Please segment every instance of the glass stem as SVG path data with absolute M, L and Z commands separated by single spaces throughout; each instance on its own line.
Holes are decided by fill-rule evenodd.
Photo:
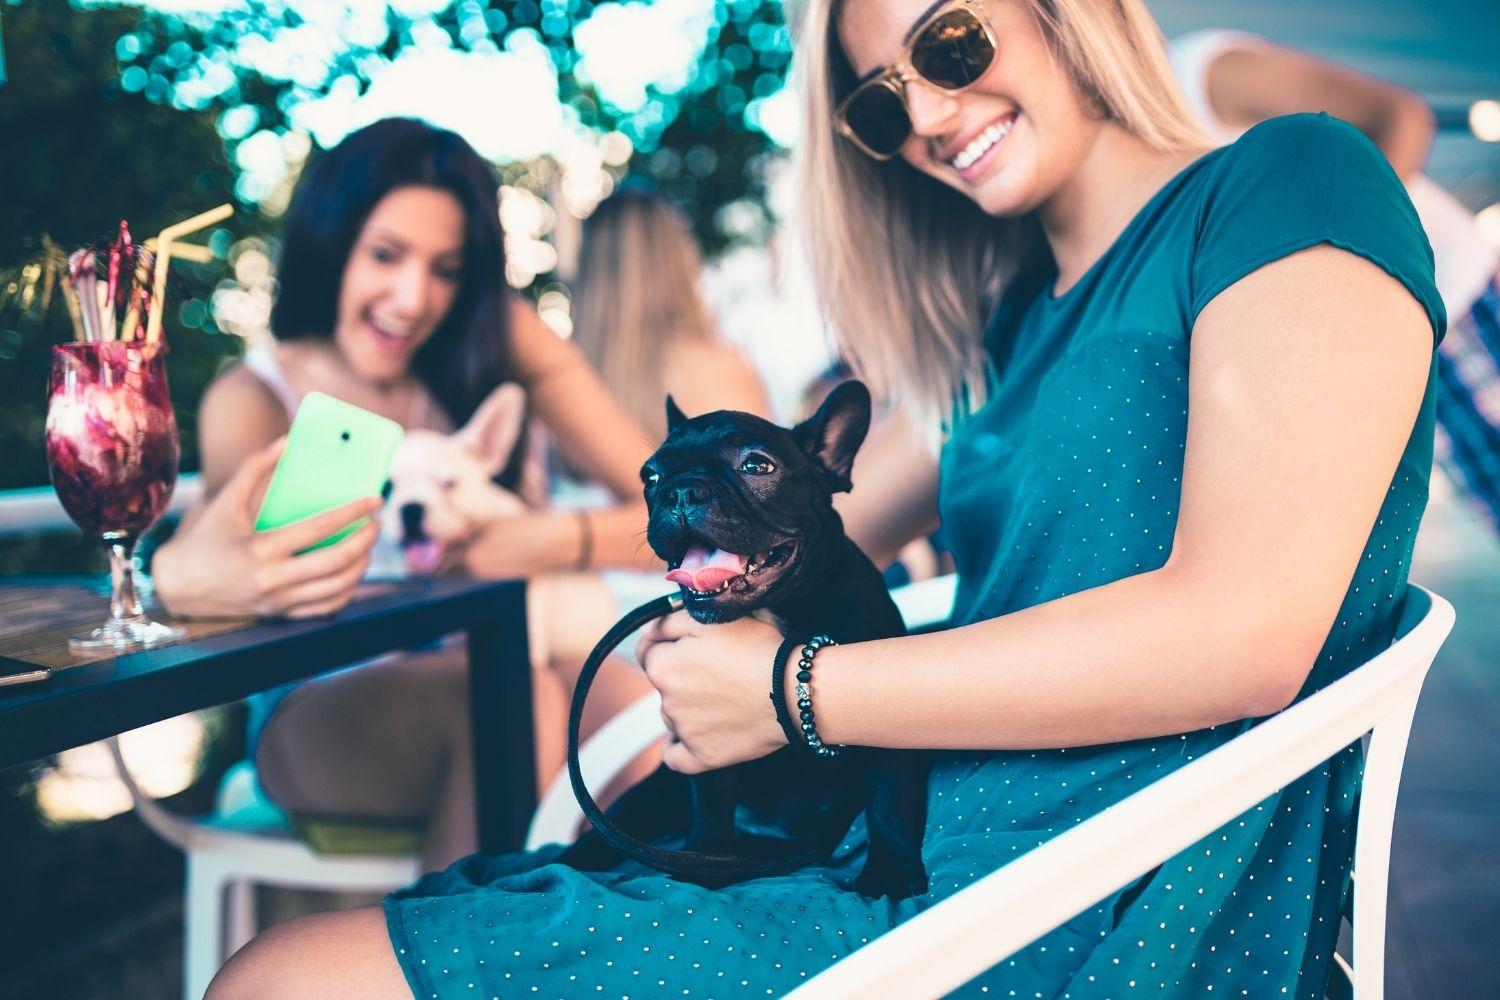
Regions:
M 110 557 L 112 582 L 111 603 L 111 620 L 116 621 L 133 621 L 143 618 L 143 611 L 136 591 L 133 565 L 134 537 L 105 541 Z

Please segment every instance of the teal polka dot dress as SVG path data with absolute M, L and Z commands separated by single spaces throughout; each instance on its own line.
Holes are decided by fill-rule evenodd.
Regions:
M 1181 488 L 1191 327 L 1200 309 L 1223 289 L 1268 261 L 1325 242 L 1373 260 L 1402 282 L 1428 311 L 1438 337 L 1444 322 L 1425 239 L 1398 181 L 1374 149 L 1351 128 L 1322 116 L 1296 116 L 1268 122 L 1193 164 L 1164 187 L 1077 285 L 1056 298 L 1045 280 L 1003 302 L 986 334 L 997 374 L 989 401 L 959 426 L 943 453 L 940 507 L 960 567 L 959 622 L 998 616 L 1163 565 L 1170 551 Z M 1245 723 L 1163 738 L 1068 750 L 945 754 L 931 772 L 925 851 L 931 894 L 897 904 L 862 898 L 851 890 L 866 849 L 862 823 L 826 864 L 713 892 L 633 866 L 586 875 L 549 862 L 556 852 L 468 858 L 387 898 L 385 910 L 394 949 L 416 997 L 739 998 L 778 996 L 928 906 L 1243 731 Z M 1362 758 L 1357 744 L 1163 865 L 964 986 L 959 995 L 1032 998 L 1160 996 L 1321 997 L 1346 887 Z M 1325 685 L 1391 643 L 1431 462 L 1432 408 L 1429 394 L 1306 692 Z

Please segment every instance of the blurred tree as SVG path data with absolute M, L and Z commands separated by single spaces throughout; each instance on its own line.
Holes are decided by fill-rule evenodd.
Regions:
M 19 277 L 18 267 L 38 256 L 43 232 L 65 249 L 108 238 L 121 218 L 128 219 L 137 239 L 230 198 L 234 177 L 210 112 L 178 110 L 122 89 L 116 42 L 152 17 L 129 8 L 93 7 L 82 9 L 54 0 L 5 0 L 1 5 L 8 77 L 0 87 L 0 135 L 8 136 L 0 163 L 0 298 Z M 48 479 L 41 446 L 50 345 L 73 336 L 62 303 L 55 296 L 46 316 L 35 304 L 24 312 L 15 301 L 0 312 L 0 480 L 0 489 L 46 484 Z M 240 352 L 240 342 L 215 330 L 204 299 L 224 264 L 177 264 L 172 267 L 175 289 L 164 329 L 171 345 L 170 377 L 182 432 L 185 468 L 196 468 L 194 413 L 202 390 L 226 356 Z M 236 233 L 255 231 L 259 219 L 242 214 L 232 225 Z M 221 252 L 229 246 L 229 231 L 211 240 Z
M 633 142 L 629 172 L 652 178 L 688 212 L 710 254 L 739 238 L 758 238 L 769 221 L 757 160 L 777 148 L 758 123 L 759 103 L 783 86 L 791 58 L 791 44 L 779 0 L 718 0 L 704 5 L 708 13 L 704 43 L 695 67 L 681 86 L 648 86 L 641 106 L 625 110 L 611 104 L 573 72 L 581 60 L 574 35 L 582 23 L 617 0 L 455 0 L 447 4 L 389 4 L 382 25 L 363 18 L 358 31 L 338 32 L 340 14 L 318 0 L 300 4 L 283 0 L 251 0 L 212 14 L 149 16 L 119 46 L 124 85 L 156 101 L 221 112 L 220 125 L 232 161 L 242 143 L 290 131 L 292 108 L 350 86 L 360 95 L 402 51 L 420 41 L 431 47 L 437 32 L 456 51 L 502 50 L 520 33 L 544 46 L 558 74 L 559 98 L 577 124 L 601 131 L 619 130 Z M 307 32 L 315 33 L 317 57 L 264 59 L 266 46 L 309 44 Z M 760 223 L 726 225 L 720 209 L 741 201 Z
M 25 137 L 0 158 L 0 299 L 7 271 L 36 256 L 43 231 L 65 247 L 105 238 L 123 215 L 140 235 L 233 196 L 243 159 L 270 146 L 295 149 L 294 110 L 301 104 L 351 87 L 361 94 L 407 47 L 440 44 L 458 51 L 496 51 L 521 38 L 544 47 L 557 73 L 559 93 L 569 119 L 590 130 L 622 132 L 632 143 L 626 171 L 652 179 L 685 208 L 710 254 L 739 239 L 759 239 L 770 226 L 760 162 L 778 150 L 758 120 L 765 100 L 783 86 L 792 53 L 778 0 L 705 0 L 694 9 L 704 20 L 703 45 L 686 79 L 646 86 L 644 100 L 626 110 L 614 105 L 578 74 L 577 31 L 598 11 L 617 6 L 616 0 L 500 0 L 378 4 L 357 33 L 337 30 L 349 13 L 331 0 L 252 0 L 217 11 L 188 13 L 42 0 L 1 0 L 9 78 L 0 88 L 0 135 Z M 40 450 L 48 344 L 67 335 L 67 320 L 56 302 L 51 313 L 0 311 L 0 449 L 15 459 L 0 466 L 0 489 L 46 482 Z M 197 467 L 193 415 L 203 385 L 242 343 L 216 329 L 206 295 L 222 268 L 176 264 L 179 293 L 166 327 L 173 348 L 171 374 L 184 440 L 184 469 Z M 259 206 L 243 203 L 232 235 L 269 235 L 285 190 Z M 515 165 L 504 172 L 533 180 L 551 173 Z M 222 257 L 233 242 L 228 231 L 216 234 L 212 244 Z M 541 272 L 533 289 L 548 287 L 553 277 Z

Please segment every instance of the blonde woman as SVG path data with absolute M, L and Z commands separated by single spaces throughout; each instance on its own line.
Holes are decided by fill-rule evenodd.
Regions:
M 706 891 L 631 870 L 586 875 L 544 866 L 547 855 L 470 859 L 388 898 L 385 908 L 274 931 L 226 970 L 220 995 L 462 995 L 469 982 L 492 993 L 777 996 L 873 937 L 1338 676 L 1389 643 L 1431 460 L 1430 368 L 1443 317 L 1420 227 L 1394 173 L 1353 128 L 1314 115 L 1274 120 L 1211 152 L 1171 81 L 1158 31 L 1140 0 L 811 0 L 801 27 L 805 193 L 823 302 L 857 372 L 952 428 L 939 463 L 909 449 L 879 496 L 856 490 L 851 518 L 873 550 L 902 542 L 941 514 L 961 573 L 955 627 L 940 633 L 828 648 L 816 653 L 811 705 L 822 742 L 933 750 L 924 848 L 930 891 L 897 903 L 852 892 L 867 841 L 858 823 L 831 860 L 790 877 Z M 1361 759 L 1357 744 L 1178 857 L 977 978 L 961 993 L 996 996 L 1321 996 L 1346 883 Z M 786 745 L 755 663 L 770 665 L 781 637 L 759 621 L 704 628 L 670 617 L 646 638 L 643 658 L 677 738 L 664 752 L 667 764 L 687 773 L 759 757 Z
M 668 393 L 690 416 L 722 408 L 770 416 L 770 405 L 757 375 L 736 348 L 719 338 L 701 291 L 704 261 L 687 222 L 667 198 L 649 189 L 628 185 L 601 202 L 584 223 L 573 300 L 573 340 L 614 397 L 654 443 L 666 436 L 664 399 Z M 552 667 L 534 679 L 540 713 L 565 720 L 578 670 L 596 642 L 625 612 L 672 589 L 658 569 L 644 573 L 618 568 L 599 573 L 553 575 L 534 580 L 527 593 L 533 653 Z M 600 670 L 596 713 L 604 720 L 649 690 L 637 666 L 617 656 Z M 537 731 L 538 773 L 555 774 L 565 764 L 565 726 L 541 727 Z M 555 483 L 554 498 L 559 505 L 589 507 L 612 504 L 614 498 L 598 480 L 591 484 Z M 655 767 L 656 757 L 649 753 L 624 779 L 642 777 Z
M 684 218 L 664 196 L 649 190 L 627 186 L 601 203 L 583 224 L 579 272 L 574 299 L 574 340 L 619 401 L 656 442 L 666 434 L 664 399 L 668 393 L 689 416 L 723 408 L 769 416 L 769 403 L 759 379 L 739 351 L 717 337 L 713 320 L 701 294 L 703 264 L 697 243 Z

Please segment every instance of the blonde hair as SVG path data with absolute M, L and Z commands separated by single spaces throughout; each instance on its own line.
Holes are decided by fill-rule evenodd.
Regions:
M 676 338 L 711 339 L 715 331 L 699 289 L 703 262 L 696 242 L 683 217 L 662 195 L 627 189 L 604 200 L 584 223 L 580 264 L 573 309 L 575 340 L 626 410 L 658 440 L 666 434 L 663 377 L 668 347 Z
M 981 211 L 969 198 L 912 168 L 899 157 L 883 163 L 870 159 L 834 131 L 833 112 L 856 81 L 836 35 L 840 0 L 807 0 L 799 32 L 798 56 L 804 107 L 804 134 L 799 147 L 799 170 L 809 253 L 823 310 L 851 367 L 882 398 L 897 399 L 924 416 L 947 419 L 984 401 L 986 368 L 982 338 L 984 324 L 1005 285 L 1044 254 L 1043 237 L 1033 214 L 1001 219 Z M 1160 151 L 1178 151 L 1215 145 L 1195 120 L 1171 74 L 1161 33 L 1141 0 L 1025 0 L 1054 53 L 1097 112 Z

